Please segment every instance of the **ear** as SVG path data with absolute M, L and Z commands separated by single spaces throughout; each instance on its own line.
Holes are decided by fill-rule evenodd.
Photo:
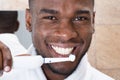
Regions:
M 26 9 L 26 17 L 25 15 L 26 21 L 26 29 L 30 32 L 32 32 L 31 21 L 31 16 L 30 9 Z

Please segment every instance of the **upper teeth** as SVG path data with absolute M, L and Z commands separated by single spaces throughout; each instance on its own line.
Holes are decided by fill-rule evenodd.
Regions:
M 51 47 L 59 54 L 66 55 L 67 55 L 71 53 L 73 49 L 73 47 L 71 48 L 65 48 L 54 46 Z

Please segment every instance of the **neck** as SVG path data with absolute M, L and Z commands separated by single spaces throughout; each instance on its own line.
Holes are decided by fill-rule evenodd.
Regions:
M 64 80 L 67 76 L 66 75 L 62 75 L 54 72 L 46 65 L 43 65 L 42 68 L 46 76 L 47 80 Z

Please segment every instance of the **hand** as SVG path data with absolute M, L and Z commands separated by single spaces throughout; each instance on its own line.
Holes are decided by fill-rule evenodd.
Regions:
M 11 70 L 12 66 L 12 58 L 11 53 L 8 47 L 0 41 L 0 76 L 2 76 L 4 71 L 7 72 L 9 72 Z

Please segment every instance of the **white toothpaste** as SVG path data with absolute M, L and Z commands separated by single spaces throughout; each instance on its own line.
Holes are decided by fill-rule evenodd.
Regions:
M 73 54 L 69 55 L 69 57 L 63 58 L 44 58 L 41 56 L 19 56 L 13 57 L 13 68 L 18 69 L 22 68 L 27 69 L 34 69 L 39 67 L 43 65 L 43 64 L 50 63 L 63 62 L 69 61 L 73 62 L 75 59 L 75 55 L 71 55 Z

